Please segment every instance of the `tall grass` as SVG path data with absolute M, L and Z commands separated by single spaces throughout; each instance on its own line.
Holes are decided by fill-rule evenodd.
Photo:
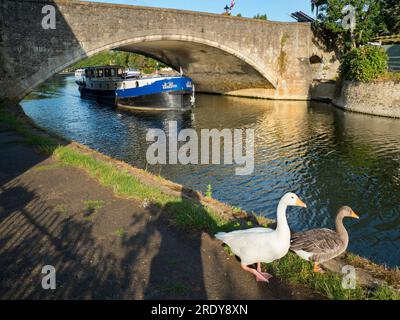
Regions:
M 400 296 L 398 291 L 388 286 L 384 285 L 379 286 L 375 289 L 369 289 L 358 285 L 353 289 L 345 289 L 342 285 L 342 275 L 329 272 L 323 274 L 313 272 L 312 264 L 302 259 L 290 251 L 285 257 L 265 266 L 267 268 L 271 268 L 274 274 L 280 278 L 292 283 L 306 285 L 330 299 L 337 300 L 365 300 L 369 299 L 388 300 L 399 300 Z

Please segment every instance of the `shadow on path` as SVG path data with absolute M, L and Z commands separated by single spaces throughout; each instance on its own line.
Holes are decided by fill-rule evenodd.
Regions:
M 295 291 L 274 279 L 270 284 L 257 283 L 252 276 L 242 271 L 238 262 L 224 252 L 220 242 L 213 239 L 209 234 L 190 230 L 180 230 L 172 224 L 181 212 L 188 209 L 183 200 L 168 203 L 161 208 L 154 204 L 146 205 L 137 201 L 117 198 L 111 189 L 104 187 L 78 169 L 60 166 L 55 160 L 37 154 L 34 149 L 21 144 L 13 133 L 1 130 L 0 137 L 1 158 L 0 165 L 0 299 L 199 299 L 285 299 L 311 297 Z M 44 265 L 52 265 L 56 268 L 57 290 L 44 290 L 41 286 L 42 277 L 41 270 Z M 212 230 L 213 222 L 204 208 L 198 203 L 197 213 Z M 88 202 L 97 203 L 96 209 L 88 210 Z

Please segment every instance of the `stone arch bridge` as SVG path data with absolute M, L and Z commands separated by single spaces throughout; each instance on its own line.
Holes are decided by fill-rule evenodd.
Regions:
M 139 53 L 157 59 L 178 70 L 182 68 L 184 72 L 194 80 L 197 91 L 206 92 L 280 99 L 305 99 L 309 97 L 310 85 L 313 79 L 321 76 L 321 68 L 316 68 L 309 62 L 312 56 L 324 57 L 323 61 L 332 61 L 333 54 L 324 51 L 316 42 L 309 23 L 282 23 L 204 13 L 167 9 L 66 0 L 0 0 L 0 98 L 20 100 L 42 82 L 75 62 L 106 49 L 114 49 Z M 42 10 L 47 4 L 55 7 L 56 29 L 44 29 L 41 22 L 48 12 Z M 334 64 L 328 64 L 323 70 L 333 69 L 327 74 L 335 72 Z

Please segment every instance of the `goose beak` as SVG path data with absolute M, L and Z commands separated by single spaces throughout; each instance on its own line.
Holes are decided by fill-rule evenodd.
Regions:
M 352 210 L 351 217 L 354 218 L 359 219 L 359 216 L 353 211 Z
M 298 206 L 302 207 L 307 208 L 306 204 L 298 198 L 296 201 L 296 206 Z

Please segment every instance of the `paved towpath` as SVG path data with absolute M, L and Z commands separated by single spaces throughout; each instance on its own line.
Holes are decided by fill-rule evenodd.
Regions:
M 19 136 L 0 125 L 0 299 L 50 299 L 54 298 L 69 299 L 250 299 L 299 299 L 317 297 L 303 289 L 287 287 L 274 277 L 269 284 L 256 282 L 251 275 L 241 270 L 238 261 L 224 252 L 220 242 L 206 234 L 180 231 L 170 224 L 162 209 L 145 208 L 141 203 L 116 197 L 110 189 L 104 187 L 79 169 L 61 166 L 56 160 L 39 154 L 32 147 L 22 144 Z M 56 269 L 57 290 L 43 290 L 41 286 L 41 267 L 52 264 Z

